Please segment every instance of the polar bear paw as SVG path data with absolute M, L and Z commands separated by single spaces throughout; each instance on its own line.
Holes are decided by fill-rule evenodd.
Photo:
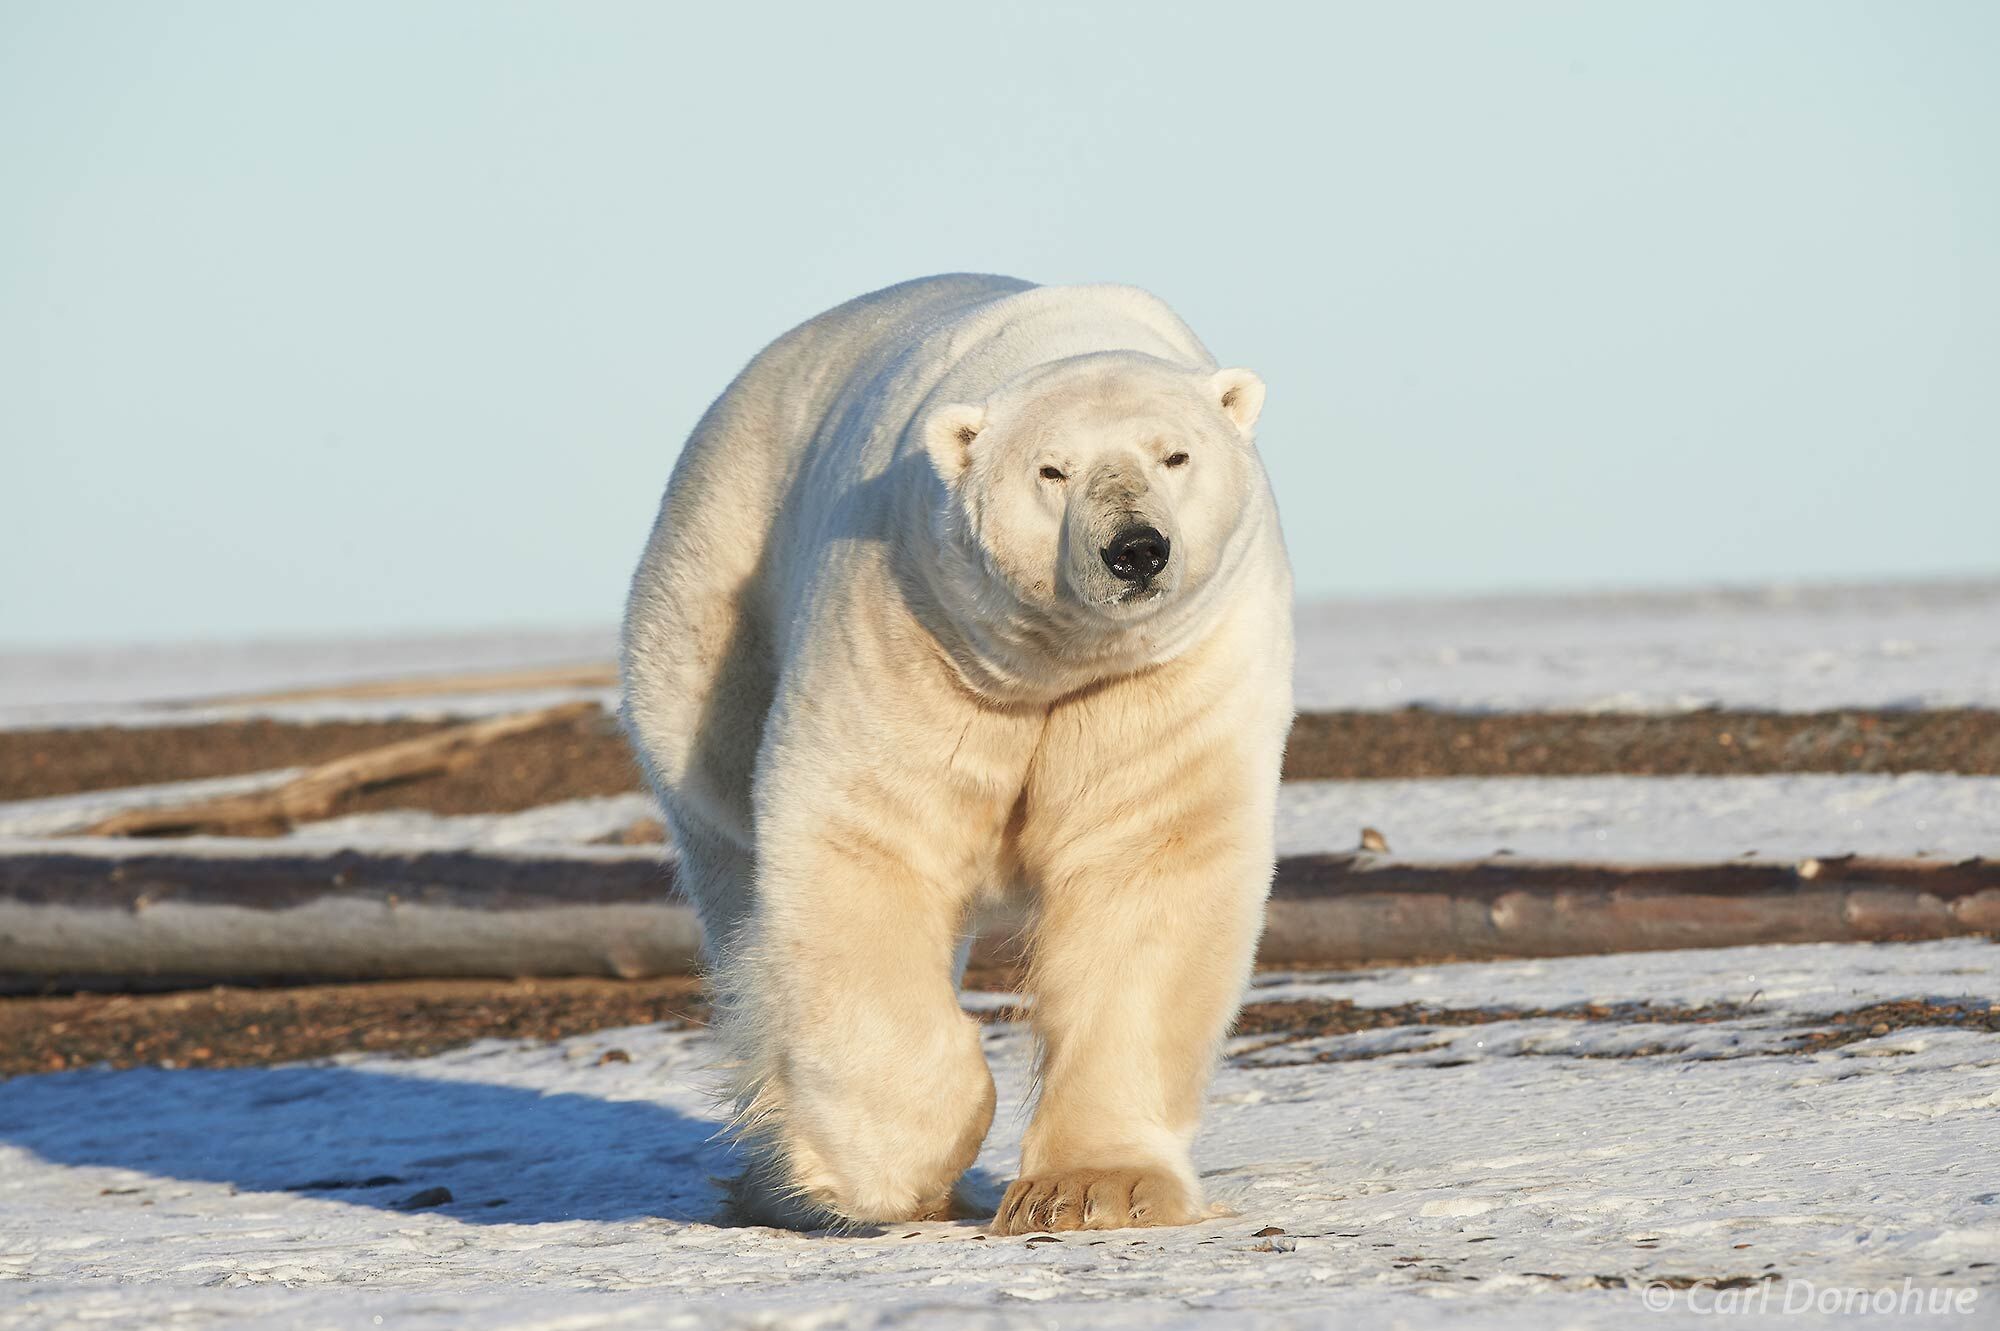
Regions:
M 990 1227 L 997 1236 L 1040 1232 L 1187 1225 L 1201 1217 L 1195 1201 L 1184 1183 L 1169 1172 L 1150 1169 L 1076 1169 L 1023 1177 L 1010 1185 Z

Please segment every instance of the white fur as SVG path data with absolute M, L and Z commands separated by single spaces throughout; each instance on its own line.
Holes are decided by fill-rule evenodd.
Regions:
M 1248 972 L 1273 864 L 1273 806 L 1291 703 L 1290 578 L 1270 489 L 1251 438 L 1265 389 L 1249 370 L 1224 370 L 1159 299 L 1129 286 L 1038 287 L 1002 277 L 952 274 L 864 295 L 791 331 L 760 354 L 709 409 L 681 454 L 630 594 L 623 648 L 626 724 L 674 831 L 681 881 L 701 911 L 752 1164 L 738 1194 L 753 1217 L 803 1225 L 936 1215 L 990 1125 L 994 1096 L 975 1028 L 956 1003 L 958 944 L 979 893 L 1022 891 L 1036 904 L 1029 981 L 1043 1047 L 1042 1086 L 1018 1181 L 995 1219 L 1000 1228 L 1185 1222 L 1201 1205 L 1188 1154 L 1203 1088 Z M 1165 569 L 1143 586 L 1112 576 L 1103 546 L 1137 522 L 1171 542 Z

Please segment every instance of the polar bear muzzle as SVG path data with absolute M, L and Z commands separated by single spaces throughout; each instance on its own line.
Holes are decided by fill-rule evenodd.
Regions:
M 1171 544 L 1170 540 L 1153 526 L 1133 524 L 1119 530 L 1101 552 L 1101 558 L 1114 577 L 1143 589 L 1167 566 Z

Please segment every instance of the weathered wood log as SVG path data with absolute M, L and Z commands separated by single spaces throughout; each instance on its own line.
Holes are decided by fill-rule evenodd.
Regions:
M 672 895 L 672 866 L 653 848 L 597 847 L 552 853 L 306 851 L 281 842 L 216 842 L 195 851 L 116 841 L 46 840 L 0 852 L 0 991 L 68 985 L 119 988 L 226 982 L 516 975 L 653 975 L 683 973 L 698 966 L 699 930 L 692 909 Z M 1570 864 L 1506 859 L 1429 864 L 1318 854 L 1280 861 L 1259 963 L 1296 968 L 1777 943 L 1886 941 L 2000 933 L 2000 861 L 1821 859 L 1794 864 L 1745 862 L 1675 865 Z M 1007 964 L 1023 919 L 1004 909 L 982 918 L 974 964 Z
M 600 710 L 594 702 L 582 701 L 486 719 L 364 751 L 319 765 L 271 790 L 169 806 L 130 810 L 103 819 L 84 830 L 85 836 L 153 836 L 204 833 L 235 834 L 283 830 L 297 823 L 326 817 L 342 797 L 377 786 L 457 769 L 496 742 L 579 719 Z

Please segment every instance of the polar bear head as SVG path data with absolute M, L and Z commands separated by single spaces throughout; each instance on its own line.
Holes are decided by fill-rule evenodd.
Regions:
M 1214 575 L 1262 480 L 1251 437 L 1266 394 L 1262 381 L 1248 369 L 1197 371 L 1136 352 L 1080 356 L 1039 367 L 978 404 L 954 403 L 932 410 L 922 425 L 925 444 L 944 489 L 942 521 L 977 549 L 984 576 L 1001 580 L 1016 603 L 1071 623 L 1080 616 L 1110 625 L 1135 623 L 1191 595 Z

